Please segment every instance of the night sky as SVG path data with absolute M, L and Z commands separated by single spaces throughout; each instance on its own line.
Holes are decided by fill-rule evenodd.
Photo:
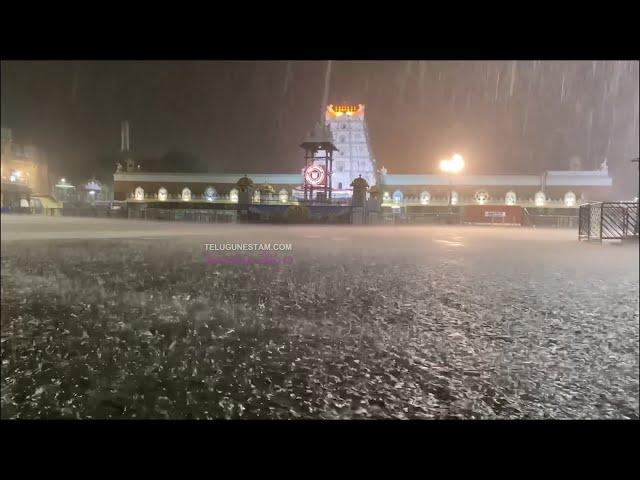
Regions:
M 299 143 L 320 116 L 326 62 L 206 61 L 169 61 L 23 62 L 9 61 L 1 63 L 1 103 L 2 127 L 12 128 L 15 141 L 42 147 L 57 173 L 79 179 L 95 174 L 107 180 L 120 147 L 120 120 L 130 120 L 132 149 L 142 165 L 162 169 L 171 164 L 165 155 L 186 159 L 184 168 L 223 172 L 295 172 L 303 165 Z M 628 162 L 639 153 L 639 63 L 635 61 L 361 61 L 333 62 L 328 103 L 349 102 L 364 103 L 374 157 L 392 173 L 434 173 L 439 160 L 455 151 L 465 155 L 468 173 L 539 173 L 546 169 L 567 169 L 571 156 L 581 157 L 585 169 L 598 168 L 605 156 L 618 185 L 628 189 L 628 172 L 638 173 Z

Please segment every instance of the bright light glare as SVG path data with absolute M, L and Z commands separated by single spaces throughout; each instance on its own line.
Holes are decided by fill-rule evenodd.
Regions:
M 441 160 L 439 166 L 440 170 L 447 173 L 459 173 L 464 167 L 464 161 L 462 156 L 458 154 L 454 154 L 451 159 Z
M 464 160 L 462 156 L 458 154 L 454 154 L 451 159 L 450 162 L 451 172 L 452 170 L 455 174 L 456 173 L 460 171 L 464 168 Z

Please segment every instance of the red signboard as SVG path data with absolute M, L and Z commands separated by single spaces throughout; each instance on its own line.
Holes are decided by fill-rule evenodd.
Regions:
M 463 207 L 463 222 L 467 223 L 490 224 L 515 224 L 522 225 L 523 221 L 523 208 L 519 206 L 497 205 L 467 205 Z
M 504 211 L 485 211 L 484 214 L 485 217 L 491 217 L 495 218 L 496 217 L 501 218 L 505 218 L 506 216 L 506 212 Z

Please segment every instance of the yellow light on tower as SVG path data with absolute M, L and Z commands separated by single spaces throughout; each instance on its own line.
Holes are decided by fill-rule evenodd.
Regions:
M 328 110 L 333 116 L 339 117 L 344 115 L 351 116 L 355 115 L 359 113 L 363 105 L 328 105 Z
M 451 170 L 451 163 L 449 160 L 445 159 L 440 161 L 439 166 L 440 170 L 444 172 L 450 172 Z

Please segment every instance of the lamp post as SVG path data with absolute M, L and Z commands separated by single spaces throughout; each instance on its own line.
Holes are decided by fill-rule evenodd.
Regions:
M 640 157 L 639 157 L 631 160 L 631 163 L 636 163 L 640 171 Z M 636 197 L 637 199 L 640 198 L 640 188 L 639 186 L 638 196 Z
M 440 170 L 448 174 L 449 180 L 449 190 L 448 201 L 449 209 L 451 212 L 452 202 L 452 184 L 453 174 L 459 173 L 464 167 L 464 160 L 462 156 L 458 154 L 454 154 L 450 159 L 445 159 L 440 162 L 439 166 Z

